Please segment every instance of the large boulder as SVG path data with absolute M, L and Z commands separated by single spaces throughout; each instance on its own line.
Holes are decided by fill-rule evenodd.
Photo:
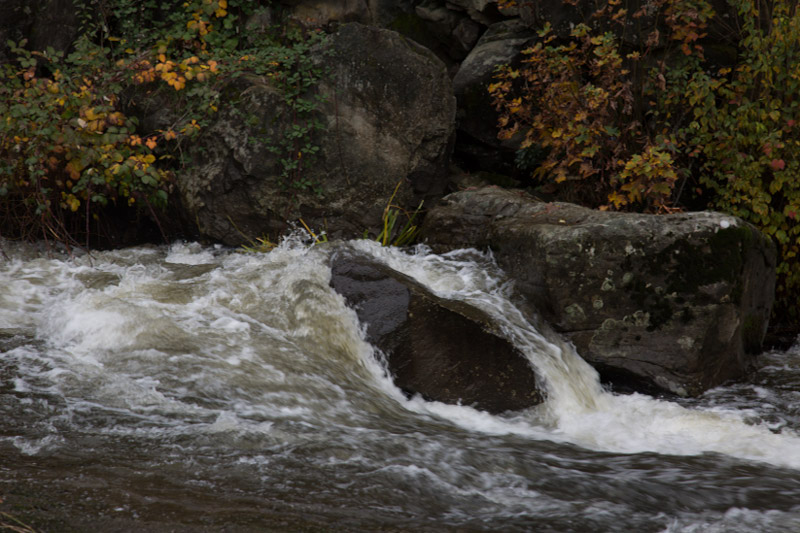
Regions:
M 340 252 L 333 256 L 331 285 L 355 308 L 361 322 L 366 325 L 367 339 L 383 353 L 396 385 L 408 393 L 421 395 L 427 399 L 448 403 L 468 405 L 494 413 L 527 408 L 542 402 L 542 394 L 537 384 L 537 377 L 526 358 L 507 340 L 499 334 L 499 328 L 486 313 L 465 303 L 440 298 L 412 279 L 370 259 Z
M 574 343 L 579 353 L 608 379 L 623 379 L 664 389 L 680 395 L 696 395 L 709 388 L 741 376 L 752 367 L 766 330 L 774 292 L 776 252 L 773 243 L 755 228 L 738 218 L 714 212 L 685 213 L 661 216 L 596 211 L 565 203 L 543 203 L 519 191 L 486 188 L 450 194 L 428 214 L 422 230 L 423 237 L 438 251 L 462 247 L 491 248 L 499 264 L 514 279 L 518 290 L 556 330 Z
M 316 113 L 326 129 L 313 140 L 319 147 L 317 159 L 303 169 L 300 178 L 313 187 L 300 187 L 281 178 L 282 160 L 287 156 L 274 146 L 293 129 L 295 113 L 285 102 L 283 93 L 266 79 L 248 78 L 231 88 L 228 107 L 198 140 L 196 166 L 178 177 L 178 186 L 187 214 L 205 236 L 233 245 L 265 234 L 273 238 L 286 229 L 286 222 L 301 219 L 307 224 L 335 236 L 355 236 L 380 227 L 382 214 L 397 185 L 403 184 L 392 203 L 413 210 L 422 198 L 439 196 L 445 188 L 454 129 L 455 101 L 445 67 L 430 51 L 394 32 L 352 23 L 341 26 L 322 48 L 311 53 L 330 71 L 316 89 L 326 98 Z

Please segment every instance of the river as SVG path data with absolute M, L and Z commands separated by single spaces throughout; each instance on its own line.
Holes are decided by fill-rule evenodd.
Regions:
M 659 399 L 637 394 L 617 395 L 602 388 L 594 371 L 562 340 L 536 330 L 514 303 L 509 286 L 490 257 L 471 250 L 436 256 L 422 247 L 404 252 L 363 241 L 308 247 L 291 238 L 270 254 L 256 254 L 186 243 L 77 255 L 42 254 L 31 246 L 3 243 L 7 258 L 0 261 L 0 500 L 0 531 L 15 517 L 39 532 L 128 531 L 389 531 L 686 532 L 800 532 L 800 347 L 762 355 L 762 368 L 746 382 L 715 389 L 696 399 Z M 496 416 L 470 408 L 408 398 L 391 383 L 352 311 L 330 287 L 329 255 L 336 246 L 356 249 L 414 277 L 441 296 L 468 301 L 493 314 L 544 380 L 549 400 L 530 410 Z

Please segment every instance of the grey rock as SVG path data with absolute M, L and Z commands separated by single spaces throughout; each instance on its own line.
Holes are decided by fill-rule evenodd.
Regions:
M 437 43 L 434 47 L 436 52 L 451 60 L 458 61 L 463 60 L 478 40 L 484 27 L 477 23 L 464 13 L 460 11 L 454 11 L 434 0 L 425 0 L 415 8 L 416 15 L 424 22 L 429 34 L 428 40 L 433 39 Z
M 357 22 L 366 23 L 370 22 L 370 12 L 367 0 L 340 0 L 336 1 L 324 0 L 295 0 L 289 7 L 294 18 L 314 26 L 325 25 L 335 22 Z
M 438 297 L 410 278 L 372 260 L 339 251 L 333 258 L 331 286 L 355 308 L 361 322 L 366 325 L 367 339 L 385 355 L 387 366 L 396 385 L 409 394 L 419 394 L 429 400 L 468 405 L 494 413 L 527 408 L 542 402 L 543 396 L 535 373 L 526 358 L 507 340 L 499 334 L 499 328 L 486 313 L 465 303 Z
M 502 17 L 497 8 L 497 4 L 496 0 L 446 0 L 445 5 L 451 9 L 465 11 L 474 21 L 486 26 L 488 26 L 498 21 Z
M 491 248 L 500 266 L 515 280 L 516 288 L 556 330 L 575 344 L 578 352 L 604 375 L 650 385 L 681 395 L 696 395 L 725 381 L 742 377 L 753 366 L 765 334 L 774 293 L 776 253 L 773 243 L 755 228 L 738 218 L 714 212 L 685 213 L 661 216 L 594 211 L 567 203 L 543 203 L 519 191 L 485 188 L 451 194 L 429 212 L 422 229 L 423 238 L 438 251 L 462 247 Z
M 497 171 L 498 159 L 505 152 L 511 158 L 518 147 L 518 141 L 502 141 L 497 138 L 498 128 L 498 114 L 493 105 L 488 89 L 498 65 L 518 63 L 522 57 L 522 50 L 537 35 L 518 20 L 510 20 L 494 24 L 487 29 L 475 46 L 461 64 L 453 79 L 454 91 L 458 102 L 457 125 L 462 140 L 457 150 L 469 151 L 474 164 L 482 170 Z
M 404 183 L 393 202 L 413 210 L 424 197 L 440 195 L 445 186 L 454 128 L 455 101 L 445 67 L 430 51 L 392 31 L 352 23 L 343 25 L 324 47 L 331 53 L 314 52 L 331 72 L 317 88 L 328 99 L 320 105 L 318 117 L 327 129 L 317 137 L 319 156 L 301 176 L 320 187 L 321 195 L 283 183 L 279 155 L 269 149 L 293 123 L 292 114 L 279 91 L 266 80 L 251 77 L 230 88 L 230 105 L 197 143 L 197 166 L 180 176 L 177 183 L 188 217 L 209 238 L 234 245 L 265 234 L 273 239 L 286 229 L 286 222 L 300 219 L 317 230 L 327 230 L 331 236 L 353 237 L 379 228 L 384 208 L 398 183 Z
M 453 81 L 454 90 L 457 95 L 463 95 L 470 87 L 480 84 L 485 88 L 499 65 L 511 63 L 521 55 L 521 49 L 537 35 L 520 21 L 515 19 L 494 24 L 487 29 L 468 56 L 462 63 Z

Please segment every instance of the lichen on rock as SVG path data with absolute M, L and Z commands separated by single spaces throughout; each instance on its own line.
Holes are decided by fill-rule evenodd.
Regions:
M 681 395 L 693 395 L 745 373 L 752 365 L 763 340 L 773 298 L 776 252 L 770 240 L 746 222 L 720 213 L 704 212 L 660 216 L 595 211 L 566 203 L 545 203 L 519 192 L 485 188 L 451 194 L 429 213 L 423 228 L 423 236 L 437 251 L 466 246 L 492 249 L 500 266 L 516 281 L 517 290 L 539 310 L 545 320 L 575 345 L 581 355 L 608 375 L 625 375 Z

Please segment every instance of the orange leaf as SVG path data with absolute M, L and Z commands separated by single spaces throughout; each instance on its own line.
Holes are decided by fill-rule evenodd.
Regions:
M 782 159 L 775 159 L 770 162 L 770 167 L 774 170 L 783 170 L 785 167 L 785 161 Z

